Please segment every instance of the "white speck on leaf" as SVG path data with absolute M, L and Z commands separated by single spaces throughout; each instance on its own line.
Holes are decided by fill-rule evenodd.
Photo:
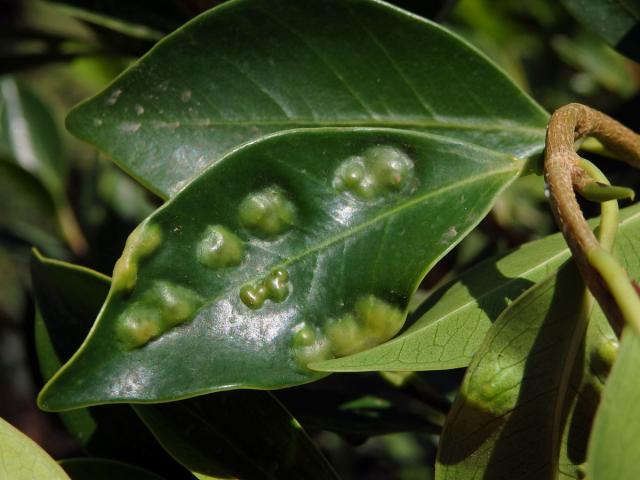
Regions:
M 115 105 L 118 99 L 124 90 L 120 89 L 115 89 L 107 99 L 106 101 L 107 105 L 111 106 Z
M 141 125 L 139 122 L 130 122 L 126 123 L 122 123 L 121 128 L 124 132 L 129 133 L 134 133 L 138 131 Z

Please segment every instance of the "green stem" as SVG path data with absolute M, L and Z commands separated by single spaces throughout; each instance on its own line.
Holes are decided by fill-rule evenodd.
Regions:
M 602 248 L 608 251 L 612 251 L 619 223 L 619 212 L 618 203 L 615 199 L 609 201 L 601 202 L 601 215 L 598 233 L 598 239 Z M 594 164 L 585 159 L 581 159 L 579 165 L 589 177 L 596 181 L 609 186 L 611 184 L 601 170 L 597 168 Z
M 596 248 L 588 252 L 589 263 L 596 269 L 608 287 L 620 309 L 624 318 L 636 331 L 640 336 L 640 299 L 628 277 L 627 273 L 614 256 L 602 248 Z

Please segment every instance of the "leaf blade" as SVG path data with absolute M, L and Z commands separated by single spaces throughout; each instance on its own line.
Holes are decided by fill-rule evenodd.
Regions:
M 154 406 L 138 405 L 134 410 L 169 454 L 195 474 L 245 478 L 298 478 L 301 470 L 306 478 L 320 480 L 337 478 L 335 472 L 289 412 L 270 393 L 255 391 L 222 392 L 205 398 Z M 37 338 L 39 360 L 49 369 L 60 365 L 60 359 L 66 360 L 81 342 L 108 293 L 109 278 L 82 267 L 45 258 L 37 254 L 31 259 L 35 291 L 46 322 Z M 131 456 L 123 457 L 140 465 L 145 458 L 155 470 L 174 478 L 182 478 L 186 471 L 176 470 L 172 463 L 163 462 L 164 454 L 154 441 L 136 432 L 136 417 L 122 405 L 63 412 L 63 417 L 88 450 L 95 451 L 96 429 L 106 430 L 119 441 L 117 445 Z M 83 479 L 101 466 L 77 461 L 73 472 Z M 98 454 L 121 457 L 123 452 L 112 446 L 110 450 L 100 450 Z M 78 429 L 86 419 L 90 428 Z M 116 464 L 111 468 L 128 470 Z M 150 437 L 149 432 L 142 426 L 143 433 Z M 196 434 L 203 444 L 194 441 Z M 197 418 L 207 419 L 202 424 Z
M 92 337 L 41 393 L 41 404 L 47 408 L 65 408 L 103 401 L 127 401 L 144 402 L 182 398 L 233 387 L 276 388 L 307 382 L 323 376 L 305 369 L 306 358 L 319 348 L 325 353 L 325 332 L 317 330 L 331 319 L 343 318 L 348 329 L 350 311 L 363 322 L 375 309 L 394 319 L 398 329 L 408 300 L 424 270 L 457 242 L 481 219 L 498 193 L 515 177 L 520 166 L 510 157 L 438 136 L 390 130 L 329 129 L 282 133 L 238 150 L 201 176 L 149 219 L 149 242 L 166 237 L 162 247 L 140 266 L 140 294 L 133 293 L 135 302 L 127 303 L 126 291 L 129 280 L 136 285 L 137 269 L 129 271 L 120 284 L 126 294 L 113 290 L 107 303 L 110 307 L 96 327 Z M 121 346 L 114 350 L 106 345 L 119 344 L 117 330 L 123 310 L 133 306 L 158 278 L 194 291 L 203 303 L 194 319 L 143 347 L 124 352 Z M 334 186 L 333 182 L 354 159 L 377 155 L 382 150 L 393 155 L 408 155 L 415 167 L 409 191 L 368 201 Z M 260 203 L 275 186 L 285 189 L 273 197 L 297 210 L 291 231 L 264 238 L 242 225 L 242 207 L 246 199 Z M 213 224 L 222 225 L 235 242 L 245 242 L 246 259 L 237 266 L 206 268 L 194 256 L 203 234 Z M 269 279 L 274 270 L 287 269 L 291 294 L 281 303 L 274 298 L 255 310 L 248 308 L 241 289 Z M 318 335 L 310 352 L 293 338 L 299 330 L 307 327 Z M 455 199 L 461 216 L 453 222 L 436 214 Z M 77 390 L 68 383 L 74 377 L 82 382 L 108 378 L 112 381 Z M 158 367 L 169 355 L 175 361 L 192 369 L 177 376 L 172 366 Z M 210 352 L 205 360 L 192 359 L 194 351 Z M 194 361 L 201 363 L 207 374 L 195 374 Z M 144 242 L 140 229 L 129 241 Z M 407 255 L 415 256 L 415 262 L 407 262 Z M 123 266 L 133 257 L 124 255 Z M 201 205 L 213 206 L 213 214 Z M 403 248 L 397 248 L 399 234 Z M 368 335 L 366 343 L 378 337 Z M 226 367 L 210 369 L 213 364 Z
M 618 51 L 636 61 L 640 60 L 640 50 L 638 46 L 640 38 L 640 3 L 636 0 L 624 1 L 602 2 L 595 0 L 562 0 L 563 4 L 576 19 L 587 28 L 597 34 Z
M 591 298 L 585 300 L 586 290 L 577 271 L 572 263 L 566 263 L 558 272 L 529 290 L 502 314 L 487 335 L 483 345 L 474 358 L 445 425 L 437 466 L 437 479 L 453 479 L 510 476 L 521 478 L 555 478 L 558 467 L 557 453 L 563 406 L 566 400 L 569 373 L 573 368 L 576 350 L 580 344 L 587 323 L 585 318 L 594 304 Z
M 0 472 L 4 478 L 9 478 L 17 480 L 29 480 L 35 478 L 47 478 L 53 480 L 70 480 L 65 473 L 49 455 L 32 440 L 0 417 L 0 457 L 2 461 L 0 465 Z
M 587 474 L 592 478 L 601 480 L 635 478 L 640 471 L 637 464 L 638 444 L 637 440 L 638 430 L 638 400 L 640 393 L 637 382 L 629 380 L 636 378 L 640 362 L 640 337 L 628 327 L 622 337 L 619 354 L 603 393 L 602 403 L 596 417 L 588 449 L 587 466 Z
M 501 71 L 471 46 L 434 24 L 377 1 L 333 0 L 304 5 L 294 1 L 231 1 L 204 14 L 168 37 L 108 89 L 71 112 L 66 123 L 71 132 L 110 154 L 119 165 L 164 198 L 175 194 L 184 183 L 229 150 L 261 136 L 283 130 L 326 126 L 396 128 L 444 134 L 522 157 L 542 151 L 547 114 L 512 83 Z M 113 141 L 125 132 L 128 141 Z M 180 168 L 161 169 L 161 165 L 175 165 Z
M 601 389 L 615 354 L 617 342 L 600 307 L 595 304 L 588 316 L 589 327 L 584 335 L 587 322 L 581 319 L 579 307 L 581 281 L 572 264 L 566 263 L 558 272 L 529 290 L 508 308 L 490 329 L 468 372 L 451 414 L 446 421 L 437 475 L 441 478 L 474 478 L 478 475 L 532 478 L 581 478 L 589 426 L 597 406 Z M 619 231 L 615 251 L 633 278 L 640 272 L 640 260 L 637 256 L 637 224 L 626 222 Z M 629 211 L 638 211 L 636 206 L 624 210 L 626 219 Z
M 323 371 L 418 370 L 428 370 L 467 367 L 486 333 L 507 305 L 535 283 L 543 279 L 569 257 L 569 251 L 560 233 L 545 238 L 525 245 L 497 259 L 489 259 L 461 275 L 437 291 L 419 307 L 412 316 L 413 322 L 409 328 L 397 337 L 372 349 L 349 356 L 312 364 L 311 368 Z M 632 206 L 621 210 L 620 242 L 624 242 L 623 249 L 629 249 L 628 245 L 637 233 L 640 216 L 640 206 Z M 428 347 L 433 344 L 436 337 L 442 349 L 430 351 Z M 595 227 L 597 218 L 589 222 Z

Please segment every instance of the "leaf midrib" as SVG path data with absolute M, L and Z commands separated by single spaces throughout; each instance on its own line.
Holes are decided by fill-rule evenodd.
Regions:
M 488 131 L 503 130 L 517 132 L 528 132 L 543 135 L 546 127 L 540 127 L 516 125 L 510 122 L 503 123 L 481 123 L 439 120 L 435 119 L 431 121 L 420 119 L 404 119 L 395 117 L 391 119 L 383 119 L 379 120 L 368 118 L 349 120 L 317 120 L 302 118 L 263 119 L 239 120 L 224 119 L 220 120 L 204 119 L 198 119 L 163 121 L 153 120 L 146 122 L 141 119 L 129 120 L 125 122 L 115 120 L 114 124 L 124 124 L 137 123 L 141 125 L 149 124 L 153 127 L 173 129 L 184 127 L 195 128 L 210 128 L 234 126 L 239 127 L 249 127 L 260 126 L 264 127 L 275 126 L 295 127 L 299 128 L 348 127 L 381 128 L 400 128 L 417 129 L 421 128 L 446 129 L 463 129 Z
M 415 205 L 423 202 L 434 196 L 438 195 L 462 186 L 480 181 L 484 179 L 510 172 L 518 172 L 517 164 L 514 163 L 508 168 L 497 169 L 478 175 L 466 178 L 435 190 L 431 190 L 423 195 L 413 198 L 409 201 L 400 204 L 393 208 L 386 210 L 378 215 L 350 229 L 347 229 L 332 237 L 318 244 L 314 247 L 304 250 L 280 263 L 276 266 L 290 266 L 304 258 L 337 243 L 346 238 L 348 238 L 402 210 L 410 208 Z M 229 293 L 237 289 L 237 285 L 231 285 L 226 289 L 222 290 L 218 296 L 209 297 L 208 302 L 196 313 L 195 317 L 197 317 L 198 313 L 219 300 Z M 242 283 L 249 283 L 256 282 L 263 278 L 263 273 L 244 280 Z

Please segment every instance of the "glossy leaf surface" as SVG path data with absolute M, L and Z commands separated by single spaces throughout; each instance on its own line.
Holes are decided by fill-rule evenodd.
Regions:
M 163 478 L 153 473 L 134 465 L 124 463 L 106 459 L 88 458 L 64 459 L 59 463 L 72 480 L 111 480 L 115 479 L 122 480 L 163 480 Z
M 432 294 L 412 315 L 410 327 L 392 340 L 369 350 L 346 357 L 313 364 L 311 368 L 323 371 L 417 370 L 433 370 L 464 367 L 468 365 L 492 324 L 504 309 L 527 289 L 547 276 L 570 256 L 565 241 L 559 233 L 527 244 L 497 260 L 489 259 L 470 270 Z M 634 235 L 640 235 L 640 204 L 621 210 L 620 236 L 628 243 Z
M 640 369 L 640 337 L 628 327 L 623 334 L 619 353 L 604 391 L 602 403 L 595 420 L 588 451 L 587 476 L 596 480 L 610 480 L 633 479 L 640 477 L 640 468 L 637 460 L 640 455 L 640 444 L 638 440 L 640 433 L 640 384 L 637 380 Z
M 547 114 L 480 53 L 439 26 L 381 2 L 370 0 L 329 0 L 306 2 L 295 0 L 237 0 L 226 3 L 202 15 L 165 39 L 103 92 L 70 112 L 66 125 L 72 133 L 104 150 L 123 168 L 156 193 L 166 197 L 174 194 L 192 177 L 236 146 L 274 132 L 304 127 L 353 126 L 407 129 L 446 135 L 521 157 L 542 151 Z
M 34 328 L 36 352 L 44 381 L 49 380 L 77 349 L 86 336 L 108 293 L 110 282 L 108 278 L 98 273 L 79 266 L 48 259 L 35 252 L 31 259 L 31 282 L 37 305 L 36 319 Z M 165 475 L 172 479 L 184 479 L 191 478 L 187 471 L 167 456 L 155 439 L 130 407 L 126 405 L 108 405 L 61 412 L 61 419 L 69 432 L 89 455 L 133 463 Z
M 83 346 L 41 393 L 40 405 L 47 409 L 64 409 L 98 403 L 125 401 L 144 402 L 176 399 L 234 387 L 279 388 L 310 381 L 323 375 L 305 368 L 310 361 L 344 353 L 354 345 L 364 349 L 392 337 L 403 324 L 408 300 L 426 269 L 463 237 L 485 215 L 495 197 L 518 173 L 519 164 L 510 157 L 477 147 L 431 135 L 391 130 L 321 129 L 280 134 L 240 149 L 210 169 L 149 218 L 130 236 L 123 256 L 116 266 L 112 291 L 93 331 Z M 355 185 L 346 173 L 361 172 Z
M 137 406 L 135 410 L 170 454 L 196 474 L 246 478 L 301 478 L 297 474 L 303 472 L 306 479 L 335 479 L 334 472 L 292 416 L 269 393 L 254 391 L 221 392 L 199 399 L 154 406 Z M 36 323 L 36 345 L 39 359 L 45 375 L 70 356 L 89 329 L 108 292 L 109 282 L 106 277 L 84 268 L 35 255 L 32 259 L 32 277 L 37 300 L 46 322 Z M 186 472 L 176 469 L 153 439 L 128 406 L 112 405 L 61 412 L 66 425 L 88 451 L 127 459 L 139 465 L 151 460 L 151 469 L 164 474 L 170 479 L 185 478 Z M 91 470 L 95 466 L 82 464 L 80 471 Z M 129 457 L 123 454 L 122 450 L 129 450 Z
M 41 448 L 32 440 L 0 417 L 0 478 L 15 480 L 29 480 L 38 479 L 59 480 L 69 480 L 69 478 L 58 464 Z
M 562 0 L 562 2 L 575 18 L 587 28 L 596 33 L 612 46 L 622 53 L 635 60 L 640 62 L 640 0 L 613 0 L 609 1 L 597 0 Z

